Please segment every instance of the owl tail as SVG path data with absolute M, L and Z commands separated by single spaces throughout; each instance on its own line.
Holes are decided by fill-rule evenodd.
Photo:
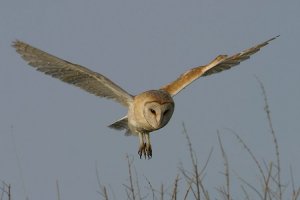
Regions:
M 132 134 L 128 126 L 128 117 L 126 116 L 122 118 L 110 125 L 108 127 L 113 129 L 120 130 L 124 130 L 126 131 L 125 134 L 127 136 L 133 135 Z

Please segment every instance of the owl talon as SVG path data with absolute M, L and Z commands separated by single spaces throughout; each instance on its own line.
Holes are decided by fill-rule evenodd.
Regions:
M 140 157 L 140 160 L 143 155 L 144 155 L 146 159 L 146 143 L 145 143 L 141 145 L 140 146 L 138 152 L 138 153 Z
M 145 159 L 147 158 L 150 159 L 152 158 L 152 149 L 151 145 L 148 145 L 145 143 L 139 147 L 138 154 L 140 156 L 140 160 L 143 155 L 144 155 Z
M 149 160 L 150 159 L 152 158 L 152 149 L 151 145 L 147 145 L 145 149 L 145 151 Z

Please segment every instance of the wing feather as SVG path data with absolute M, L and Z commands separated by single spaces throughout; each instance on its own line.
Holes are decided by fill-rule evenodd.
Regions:
M 202 66 L 197 67 L 189 70 L 180 76 L 179 78 L 172 82 L 160 88 L 166 91 L 172 96 L 176 95 L 179 92 L 187 86 L 197 79 L 202 76 L 206 76 L 226 70 L 227 70 L 235 66 L 241 64 L 239 63 L 250 58 L 250 56 L 254 54 L 259 51 L 262 47 L 266 46 L 271 41 L 279 37 L 279 35 L 277 36 L 272 38 L 266 41 L 248 49 L 229 57 L 222 55 L 221 55 L 217 57 L 210 63 L 208 65 Z
M 97 96 L 112 99 L 127 107 L 132 100 L 133 100 L 133 96 L 128 93 L 120 87 L 104 76 L 98 73 L 92 71 L 82 66 L 72 63 L 49 54 L 45 52 L 20 41 L 15 41 L 12 46 L 16 49 L 17 52 L 21 55 L 23 59 L 27 61 L 29 65 L 42 72 L 55 78 L 59 79 L 64 82 L 74 85 L 88 92 Z

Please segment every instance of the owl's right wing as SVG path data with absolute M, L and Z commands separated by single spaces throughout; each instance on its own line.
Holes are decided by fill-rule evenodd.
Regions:
M 133 100 L 133 96 L 128 93 L 120 87 L 104 76 L 98 73 L 92 71 L 82 66 L 72 63 L 49 54 L 41 50 L 31 46 L 23 42 L 19 41 L 15 41 L 12 45 L 16 50 L 28 64 L 40 71 L 55 78 L 59 79 L 64 82 L 74 85 L 88 92 L 97 96 L 112 99 L 127 107 L 128 107 L 129 103 Z
M 249 59 L 251 55 L 259 51 L 262 47 L 266 46 L 269 42 L 280 36 L 276 36 L 268 40 L 253 47 L 247 49 L 243 51 L 232 56 L 221 55 L 217 57 L 210 63 L 208 65 L 202 66 L 197 67 L 189 70 L 180 76 L 179 78 L 172 82 L 160 88 L 166 91 L 172 96 L 176 95 L 179 92 L 194 81 L 201 77 L 201 76 L 205 76 L 220 72 L 226 70 L 227 70 L 235 66 L 241 64 L 239 63 L 243 61 Z

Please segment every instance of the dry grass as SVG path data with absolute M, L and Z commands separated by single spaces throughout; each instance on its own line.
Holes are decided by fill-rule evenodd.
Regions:
M 1 200 L 6 200 L 4 199 L 11 200 L 11 185 L 6 183 L 3 181 L 2 182 L 2 187 L 0 187 L 1 192 L 0 199 Z
M 145 177 L 147 184 L 146 188 L 149 190 L 145 194 L 141 195 L 140 187 L 136 173 L 132 175 L 133 165 L 133 159 L 130 159 L 127 155 L 128 169 L 128 176 L 129 174 L 128 184 L 122 184 L 125 188 L 127 199 L 132 200 L 137 200 L 149 199 L 158 200 L 169 199 L 173 200 L 182 199 L 186 200 L 187 199 L 206 200 L 215 199 L 216 197 L 212 197 L 203 181 L 206 167 L 209 162 L 211 156 L 211 152 L 207 157 L 206 161 L 201 168 L 197 160 L 196 154 L 193 149 L 191 141 L 187 133 L 185 126 L 183 124 L 183 132 L 185 135 L 189 149 L 191 164 L 192 162 L 192 170 L 187 170 L 182 163 L 179 169 L 180 173 L 176 176 L 172 187 L 167 192 L 164 185 L 160 185 L 159 189 L 156 189 L 150 181 Z M 236 132 L 231 131 L 237 140 L 246 151 L 253 161 L 258 169 L 259 173 L 259 180 L 262 181 L 258 184 L 251 184 L 246 180 L 239 176 L 237 176 L 240 183 L 242 192 L 245 196 L 241 199 L 281 200 L 286 199 L 298 200 L 300 195 L 300 187 L 296 187 L 294 183 L 292 169 L 290 169 L 291 179 L 291 185 L 290 185 L 292 193 L 284 195 L 284 191 L 287 191 L 287 186 L 281 184 L 280 175 L 281 171 L 277 162 L 279 159 L 278 157 L 275 162 L 269 161 L 268 165 L 258 160 L 252 151 L 240 136 Z M 224 184 L 216 189 L 221 199 L 227 200 L 240 199 L 231 194 L 231 179 L 233 178 L 230 173 L 230 168 L 227 154 L 224 148 L 220 134 L 218 133 L 218 140 L 221 153 L 223 159 L 224 169 L 223 174 L 225 178 Z M 102 199 L 109 200 L 106 187 L 99 182 L 100 192 Z M 278 156 L 280 154 L 274 153 Z M 181 192 L 179 193 L 179 187 Z

